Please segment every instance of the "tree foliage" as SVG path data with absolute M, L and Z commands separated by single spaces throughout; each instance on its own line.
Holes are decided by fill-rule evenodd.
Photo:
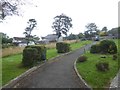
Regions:
M 119 30 L 120 30 L 119 28 L 120 28 L 120 27 L 117 28 L 113 28 L 107 32 L 109 33 L 107 34 L 112 34 L 113 36 L 119 33 L 118 32 L 120 32 Z
M 100 36 L 107 36 L 108 35 L 108 31 L 107 33 L 108 30 L 107 27 L 103 27 L 101 31 L 100 32 Z
M 20 4 L 23 4 L 22 0 L 1 0 L 0 3 L 0 5 L 2 9 L 1 8 L 2 12 L 2 17 L 3 19 L 7 16 L 15 14 L 15 15 L 19 15 L 19 13 L 18 9 Z
M 80 39 L 84 37 L 83 33 L 80 33 L 77 35 L 79 39 Z
M 103 27 L 101 31 L 107 32 L 108 28 L 107 30 L 107 27 Z
M 17 10 L 17 4 L 16 3 L 12 3 L 4 0 L 4 2 L 3 0 L 1 4 L 2 6 L 2 18 L 4 18 L 8 15 L 17 14 L 18 13 Z
M 2 15 L 1 16 L 3 20 L 6 16 L 9 16 L 9 15 L 20 15 L 21 14 L 21 6 L 29 4 L 30 5 L 30 4 L 34 4 L 29 2 L 33 2 L 33 0 L 0 0 L 0 9 L 2 11 Z M 35 6 L 37 6 L 35 5 Z M 30 4 L 29 3 L 30 3 Z
M 111 34 L 113 36 L 117 36 L 115 37 L 120 38 L 120 27 L 115 27 L 117 28 L 113 28 L 107 32 L 109 33 L 107 34 Z
M 38 36 L 34 35 L 32 40 L 36 45 L 37 43 L 38 42 L 40 38 Z
M 87 29 L 88 30 L 84 32 L 86 38 L 90 38 L 96 36 L 94 35 L 98 35 L 99 31 L 97 28 L 97 25 L 94 23 L 90 23 L 85 26 Z
M 5 44 L 12 43 L 13 38 L 12 40 L 12 38 L 8 38 L 10 37 L 6 35 L 8 34 L 3 33 L 0 33 L 0 37 L 2 38 L 2 44 Z
M 69 40 L 73 40 L 77 39 L 77 35 L 71 33 L 67 38 Z
M 38 22 L 34 19 L 29 19 L 28 23 L 27 21 L 28 25 L 26 28 L 24 33 L 22 34 L 25 34 L 25 37 L 27 41 L 27 46 L 29 43 L 29 42 L 33 40 L 33 36 L 31 34 L 32 30 L 36 27 L 37 23 Z
M 72 34 L 72 32 L 70 35 L 65 38 L 68 40 L 73 40 L 80 39 L 84 37 L 83 33 L 76 34 Z
M 73 20 L 71 18 L 63 14 L 62 14 L 60 15 L 59 15 L 55 17 L 54 18 L 55 22 L 54 20 L 53 25 L 52 27 L 58 36 L 58 39 L 61 35 L 62 34 L 67 35 L 67 33 L 72 26 L 71 21 Z

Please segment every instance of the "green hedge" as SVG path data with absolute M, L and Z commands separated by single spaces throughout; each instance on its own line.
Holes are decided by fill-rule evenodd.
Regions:
M 113 54 L 117 53 L 117 47 L 114 41 L 108 40 L 104 40 L 100 42 L 101 53 L 108 53 Z
M 46 47 L 44 46 L 26 46 L 24 50 L 23 51 L 23 57 L 22 62 L 24 66 L 32 66 L 36 63 L 46 59 Z M 28 64 L 27 65 L 27 63 L 28 63 Z
M 56 48 L 58 53 L 65 53 L 70 51 L 70 44 L 62 42 L 58 42 L 60 43 L 56 43 Z
M 38 53 L 37 49 L 33 48 L 25 48 L 23 51 L 23 57 L 22 62 L 24 66 L 30 66 L 30 67 L 34 66 L 35 62 L 37 62 L 36 57 L 37 57 L 37 53 Z
M 105 54 L 108 53 L 113 54 L 117 53 L 117 47 L 114 41 L 108 40 L 104 40 L 102 41 L 98 44 L 94 45 L 91 46 L 90 53 L 101 53 Z
M 24 48 L 33 48 L 37 49 L 38 53 L 37 54 L 37 58 L 36 56 L 37 61 L 40 61 L 44 59 L 43 56 L 44 53 L 46 56 L 46 47 L 44 46 L 38 46 L 30 45 L 32 46 L 27 46 Z
M 94 45 L 92 45 L 90 51 L 90 53 L 99 53 L 100 51 L 100 45 L 98 44 Z

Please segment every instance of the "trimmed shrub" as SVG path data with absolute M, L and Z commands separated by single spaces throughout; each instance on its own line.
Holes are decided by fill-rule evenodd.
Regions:
M 90 51 L 90 53 L 99 53 L 100 51 L 100 45 L 98 44 L 94 45 L 92 45 Z
M 27 66 L 31 67 L 35 64 L 38 51 L 36 50 L 38 49 L 32 48 L 25 48 L 23 51 L 23 59 L 22 60 L 23 66 L 27 67 Z
M 87 61 L 87 57 L 85 56 L 80 56 L 77 61 L 79 62 L 83 62 Z
M 46 59 L 46 47 L 42 46 L 26 46 L 24 50 L 23 51 L 23 57 L 22 62 L 24 66 L 30 66 L 31 67 L 35 65 L 36 63 Z
M 109 70 L 109 63 L 105 61 L 99 61 L 96 65 L 97 70 L 101 71 L 105 71 Z
M 117 59 L 117 55 L 115 53 L 113 56 L 113 60 L 116 60 Z
M 114 41 L 106 40 L 104 40 L 100 42 L 100 47 L 101 53 L 105 53 L 103 54 L 108 53 L 113 54 L 117 53 L 117 47 Z
M 70 44 L 61 42 L 57 43 L 56 44 L 56 48 L 58 53 L 65 53 L 70 51 Z
M 101 53 L 105 54 L 108 53 L 113 54 L 117 53 L 117 47 L 114 41 L 106 40 L 104 40 L 99 43 L 101 44 L 92 45 L 90 51 L 90 53 Z
M 45 60 L 46 58 L 46 47 L 44 46 L 38 46 L 30 45 L 32 46 L 27 46 L 24 48 L 33 48 L 37 49 L 38 52 L 36 58 L 37 61 Z

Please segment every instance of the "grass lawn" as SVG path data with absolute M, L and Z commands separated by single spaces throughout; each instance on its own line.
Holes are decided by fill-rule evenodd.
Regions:
M 47 52 L 47 58 L 48 60 L 60 54 L 57 53 L 57 51 L 54 47 L 54 49 L 48 49 Z
M 87 40 L 89 41 L 83 41 L 75 43 L 72 43 L 71 45 L 71 49 L 74 50 L 78 49 L 83 46 L 89 44 L 93 42 L 91 41 Z
M 3 57 L 2 60 L 2 85 L 4 85 L 8 82 L 24 72 L 30 68 L 23 68 L 21 64 L 22 58 L 22 54 L 18 54 L 16 55 L 9 56 L 7 57 Z M 91 41 L 81 41 L 83 42 L 73 43 L 71 45 L 72 50 L 78 49 L 79 48 L 87 44 L 91 43 Z M 54 57 L 58 55 L 58 54 L 55 48 L 51 48 L 53 49 L 48 49 L 47 52 L 47 58 L 49 61 L 49 59 Z
M 78 71 L 82 77 L 88 84 L 89 85 L 94 88 L 101 88 L 108 87 L 110 83 L 110 81 L 114 78 L 118 71 L 118 60 L 112 60 L 112 55 L 103 55 L 107 57 L 105 58 L 101 58 L 101 56 L 100 58 L 101 54 L 93 54 L 89 53 L 89 51 L 84 55 L 88 57 L 87 61 L 82 63 L 78 63 L 76 64 Z M 105 61 L 109 62 L 109 70 L 106 72 L 101 72 L 96 69 L 96 63 L 100 60 L 107 60 Z M 118 46 L 117 40 L 115 40 L 115 41 Z
M 4 85 L 5 84 L 12 79 L 19 75 L 29 69 L 27 68 L 25 68 L 21 67 L 22 54 L 16 54 L 18 55 L 13 55 L 8 57 L 2 58 L 2 84 Z

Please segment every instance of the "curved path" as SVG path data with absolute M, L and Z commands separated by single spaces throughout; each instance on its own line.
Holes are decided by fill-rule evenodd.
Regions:
M 19 82 L 16 87 L 19 88 L 87 88 L 87 86 L 85 86 L 83 82 L 79 80 L 74 70 L 73 65 L 74 67 L 74 62 L 80 55 L 84 53 L 84 49 L 88 50 L 91 45 L 85 45 L 87 46 L 83 47 L 82 48 L 68 54 L 57 58 L 52 62 L 50 61 L 46 62 L 43 66 L 39 68 L 28 76 Z

